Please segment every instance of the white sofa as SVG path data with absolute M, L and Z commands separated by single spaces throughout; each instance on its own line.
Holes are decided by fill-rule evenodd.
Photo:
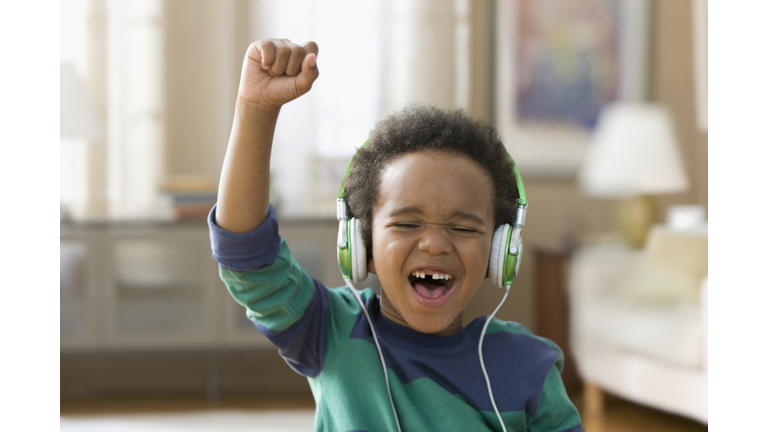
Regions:
M 602 390 L 629 400 L 707 423 L 707 388 L 708 384 L 707 343 L 707 228 L 687 231 L 676 231 L 657 225 L 650 233 L 644 250 L 633 250 L 616 243 L 598 244 L 584 247 L 575 254 L 571 264 L 569 285 L 571 341 L 577 369 L 585 383 L 587 410 L 592 413 L 601 413 Z

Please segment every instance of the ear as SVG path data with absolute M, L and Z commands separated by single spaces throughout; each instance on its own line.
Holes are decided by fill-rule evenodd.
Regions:
M 373 274 L 377 274 L 375 267 L 374 260 L 373 258 L 370 258 L 367 264 L 368 272 Z

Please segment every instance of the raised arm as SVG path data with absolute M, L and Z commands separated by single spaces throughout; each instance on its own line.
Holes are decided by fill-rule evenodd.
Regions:
M 316 63 L 319 47 L 312 41 L 300 46 L 286 39 L 268 39 L 255 42 L 249 46 L 243 63 L 234 120 L 221 174 L 215 222 L 222 229 L 235 233 L 246 233 L 256 228 L 266 219 L 268 210 L 270 161 L 273 138 L 278 115 L 282 105 L 308 92 L 319 75 Z

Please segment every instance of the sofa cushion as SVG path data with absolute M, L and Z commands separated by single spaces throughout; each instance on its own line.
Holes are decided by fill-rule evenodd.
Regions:
M 668 304 L 673 304 L 681 301 L 694 302 L 698 301 L 698 289 L 699 283 L 692 274 L 672 265 L 655 261 L 645 260 L 630 273 L 627 278 L 622 280 L 615 288 L 618 295 L 622 296 L 628 301 L 639 305 Z
M 675 231 L 663 226 L 655 226 L 649 233 L 648 241 L 640 263 L 614 287 L 609 288 L 629 301 L 641 304 L 667 304 L 679 301 L 698 301 L 700 282 L 708 272 L 708 243 L 706 230 Z

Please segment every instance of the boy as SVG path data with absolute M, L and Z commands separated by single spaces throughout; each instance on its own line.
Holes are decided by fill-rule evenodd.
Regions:
M 244 305 L 258 329 L 280 348 L 280 353 L 291 367 L 308 378 L 317 404 L 315 431 L 481 431 L 582 431 L 578 413 L 567 398 L 560 377 L 562 354 L 551 342 L 534 336 L 519 324 L 493 320 L 478 319 L 463 327 L 463 309 L 488 275 L 494 229 L 499 225 L 514 222 L 518 194 L 514 174 L 503 147 L 493 131 L 468 118 L 463 112 L 413 106 L 378 123 L 366 145 L 358 151 L 351 170 L 343 183 L 346 198 L 364 247 L 356 258 L 364 270 L 351 278 L 364 278 L 367 270 L 377 275 L 383 287 L 380 298 L 370 289 L 357 294 L 346 287 L 330 289 L 308 276 L 292 258 L 287 245 L 279 238 L 274 211 L 268 203 L 270 151 L 279 107 L 309 91 L 319 72 L 317 66 L 318 47 L 312 41 L 301 47 L 286 40 L 269 39 L 252 44 L 247 51 L 242 71 L 234 123 L 221 177 L 218 203 L 209 216 L 214 257 L 221 264 L 221 277 L 236 300 Z M 484 361 L 479 358 L 478 343 L 485 337 Z

